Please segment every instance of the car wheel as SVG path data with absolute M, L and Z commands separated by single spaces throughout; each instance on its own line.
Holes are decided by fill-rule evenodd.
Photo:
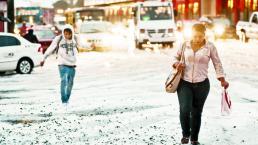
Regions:
M 173 42 L 168 42 L 164 44 L 163 43 L 163 48 L 173 48 Z
M 174 46 L 174 42 L 171 42 L 170 44 L 170 48 L 173 48 Z
M 31 60 L 27 59 L 21 59 L 18 63 L 16 71 L 21 74 L 30 74 L 33 68 L 33 66 Z
M 248 37 L 247 39 L 245 31 L 242 31 L 240 35 L 240 41 L 242 42 L 246 42 L 244 43 L 248 42 Z
M 136 48 L 141 49 L 143 49 L 142 43 L 141 43 L 137 41 L 134 43 L 136 44 Z

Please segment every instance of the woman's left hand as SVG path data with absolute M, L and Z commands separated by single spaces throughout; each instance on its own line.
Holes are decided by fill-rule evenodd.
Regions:
M 226 90 L 229 86 L 229 83 L 225 80 L 223 81 L 221 81 L 221 86 L 225 88 Z
M 229 83 L 226 81 L 224 77 L 219 78 L 217 79 L 221 82 L 221 86 L 225 88 L 226 90 L 229 86 Z

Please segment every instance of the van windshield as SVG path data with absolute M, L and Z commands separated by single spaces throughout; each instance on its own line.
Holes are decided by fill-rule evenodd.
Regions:
M 140 18 L 142 21 L 159 20 L 168 20 L 172 19 L 172 14 L 171 7 L 167 6 L 144 6 L 146 7 L 141 7 L 140 12 Z
M 112 24 L 110 23 L 103 22 L 99 21 L 101 22 L 94 22 L 92 23 L 90 22 L 82 24 L 80 28 L 80 33 L 98 33 L 108 32 L 112 31 L 110 30 L 112 26 Z

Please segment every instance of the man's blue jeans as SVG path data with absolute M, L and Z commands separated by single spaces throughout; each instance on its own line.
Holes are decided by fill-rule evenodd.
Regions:
M 59 70 L 61 81 L 61 97 L 62 103 L 68 103 L 71 93 L 73 85 L 73 82 L 75 74 L 75 68 L 71 66 L 59 65 Z

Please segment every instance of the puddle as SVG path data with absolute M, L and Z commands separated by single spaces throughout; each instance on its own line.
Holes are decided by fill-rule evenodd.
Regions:
M 251 103 L 258 102 L 255 100 L 245 98 L 241 98 L 246 102 Z
M 0 96 L 0 100 L 7 99 L 15 99 L 20 97 L 4 97 Z
M 53 116 L 53 113 L 51 111 L 50 113 L 42 114 L 38 114 L 39 117 L 49 117 Z
M 17 90 L 1 90 L 0 93 L 1 94 L 16 93 L 17 92 L 25 92 L 29 90 L 23 89 L 19 89 Z
M 21 119 L 15 120 L 17 119 L 11 120 L 12 119 L 8 120 L 2 120 L 2 122 L 4 122 L 9 123 L 14 125 L 15 124 L 22 124 L 26 125 L 27 124 L 38 123 L 47 122 L 48 120 L 49 119 L 39 120 L 35 120 L 25 119 Z
M 116 108 L 106 108 L 108 109 L 99 108 L 92 110 L 87 110 L 83 111 L 73 112 L 70 114 L 77 114 L 79 116 L 90 116 L 105 115 L 120 114 L 118 113 L 122 114 L 128 112 L 136 112 L 149 109 L 158 108 L 163 107 L 161 106 L 138 106 L 134 107 L 130 107 Z

